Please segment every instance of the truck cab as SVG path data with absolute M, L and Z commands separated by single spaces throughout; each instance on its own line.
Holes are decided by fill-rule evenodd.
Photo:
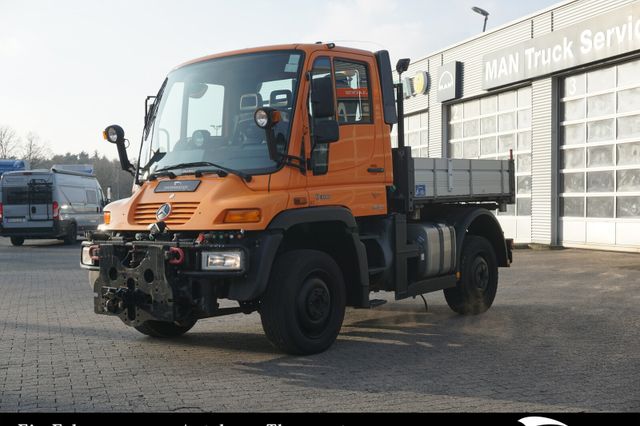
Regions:
M 400 147 L 391 148 L 390 129 L 402 119 L 402 96 L 397 98 L 387 51 L 369 52 L 327 44 L 274 46 L 215 55 L 188 62 L 170 72 L 157 95 L 148 99 L 143 138 L 136 165 L 129 164 L 123 129 L 115 125 L 105 128 L 104 138 L 117 146 L 123 168 L 136 176 L 133 196 L 105 206 L 104 225 L 82 245 L 81 266 L 89 270 L 96 314 L 114 315 L 144 334 L 156 337 L 173 337 L 187 332 L 200 319 L 229 314 L 259 312 L 266 335 L 275 346 L 288 353 L 309 354 L 326 350 L 337 338 L 347 306 L 370 309 L 382 302 L 369 299 L 370 292 L 393 291 L 398 299 L 444 289 L 451 308 L 465 315 L 483 312 L 492 304 L 497 286 L 497 267 L 510 264 L 511 251 L 491 211 L 513 202 L 513 163 L 498 161 L 447 164 L 444 171 L 413 158 L 399 136 Z M 442 174 L 468 180 L 463 193 L 441 194 L 437 189 Z M 431 192 L 423 191 L 421 168 L 433 173 Z M 472 169 L 488 178 L 486 184 L 470 185 Z M 219 308 L 220 298 L 238 302 L 237 308 Z

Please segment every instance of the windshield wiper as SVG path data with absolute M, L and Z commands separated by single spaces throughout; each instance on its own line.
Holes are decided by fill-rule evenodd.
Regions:
M 157 95 L 151 111 L 145 124 L 143 131 L 144 138 L 147 138 L 152 124 L 153 124 L 157 115 L 159 109 L 159 105 L 163 95 L 165 88 L 167 84 L 168 78 L 166 78 L 161 87 Z
M 226 174 L 223 176 L 219 173 L 217 174 L 223 178 L 227 174 L 233 174 L 248 182 L 252 181 L 252 176 L 240 171 L 232 169 L 210 162 L 203 161 L 199 162 L 183 163 L 163 168 L 156 171 L 149 176 L 150 181 L 151 180 L 164 175 L 171 177 L 171 175 L 176 176 L 172 172 L 169 176 L 170 171 L 183 168 L 206 167 L 213 167 Z M 204 171 L 200 170 L 193 171 L 198 177 L 201 176 Z
M 148 163 L 141 168 L 141 171 L 148 171 L 151 166 L 152 165 L 161 160 L 166 154 L 165 152 L 155 151 Z

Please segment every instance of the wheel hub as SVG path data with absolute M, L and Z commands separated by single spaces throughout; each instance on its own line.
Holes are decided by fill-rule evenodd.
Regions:
M 483 257 L 477 257 L 474 261 L 472 265 L 472 269 L 473 281 L 477 289 L 484 291 L 487 289 L 489 282 L 489 269 L 488 265 L 486 261 Z
M 329 289 L 326 283 L 320 277 L 309 277 L 303 284 L 298 297 L 298 315 L 304 328 L 312 332 L 318 332 L 322 330 L 325 323 L 329 318 L 331 310 L 331 297 Z

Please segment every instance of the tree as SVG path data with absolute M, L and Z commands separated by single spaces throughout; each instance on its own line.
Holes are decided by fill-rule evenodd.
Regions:
M 22 159 L 23 159 L 29 162 L 32 169 L 38 168 L 43 165 L 49 156 L 49 148 L 41 140 L 39 136 L 34 132 L 29 132 L 26 137 L 26 142 L 23 147 Z
M 8 126 L 0 126 L 0 159 L 12 159 L 16 157 L 14 155 L 19 146 L 20 140 L 16 133 L 14 129 Z

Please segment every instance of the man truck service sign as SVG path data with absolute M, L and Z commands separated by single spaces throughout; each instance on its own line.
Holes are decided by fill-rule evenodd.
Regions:
M 561 30 L 484 56 L 483 61 L 483 89 L 489 89 L 555 72 L 573 67 L 608 58 L 640 49 L 640 2 L 635 2 L 630 5 Z

